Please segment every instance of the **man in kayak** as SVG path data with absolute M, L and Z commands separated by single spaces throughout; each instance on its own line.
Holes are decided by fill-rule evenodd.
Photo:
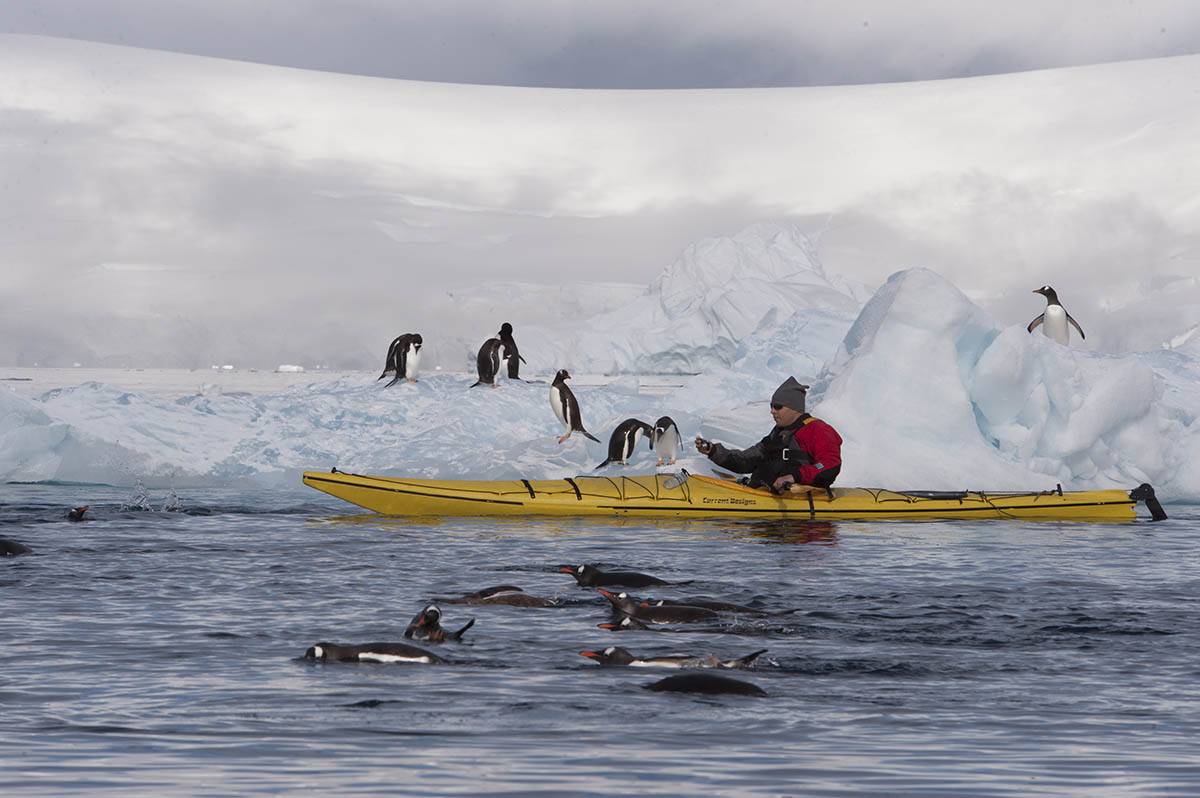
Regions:
M 771 414 L 777 426 L 758 443 L 746 450 L 734 450 L 698 437 L 695 442 L 697 450 L 719 466 L 738 473 L 751 473 L 748 485 L 755 488 L 768 486 L 777 492 L 786 491 L 792 483 L 828 488 L 840 472 L 842 439 L 832 426 L 805 413 L 806 387 L 790 376 L 774 393 L 771 400 Z

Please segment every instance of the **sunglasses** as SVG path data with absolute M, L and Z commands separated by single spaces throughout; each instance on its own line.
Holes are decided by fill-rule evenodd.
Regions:
M 772 410 L 777 411 L 783 409 L 783 405 L 779 404 L 772 403 L 770 407 L 771 407 Z

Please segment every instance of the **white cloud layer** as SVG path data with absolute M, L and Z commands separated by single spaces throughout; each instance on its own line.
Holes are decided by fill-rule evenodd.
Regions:
M 456 314 L 445 292 L 487 294 L 489 281 L 650 283 L 688 244 L 760 221 L 798 222 L 814 236 L 826 272 L 877 285 L 897 269 L 922 265 L 943 274 L 1005 323 L 1023 322 L 1041 311 L 1029 290 L 1050 282 L 1090 330 L 1087 345 L 1108 352 L 1156 346 L 1194 326 L 1200 220 L 1194 152 L 1199 126 L 1200 56 L 938 82 L 818 88 L 652 92 L 547 90 L 422 83 L 336 75 L 37 37 L 0 36 L 0 299 L 9 310 L 0 321 L 0 363 L 208 366 L 219 361 L 264 367 L 292 363 L 374 368 L 393 336 L 407 330 L 482 341 L 509 315 L 502 295 L 487 319 Z M 1092 323 L 1106 315 L 1145 316 L 1146 323 L 1112 325 Z

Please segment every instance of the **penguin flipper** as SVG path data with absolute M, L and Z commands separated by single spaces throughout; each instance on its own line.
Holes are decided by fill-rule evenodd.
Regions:
M 609 465 L 612 461 L 611 457 L 610 459 L 607 459 L 596 467 L 593 471 L 597 471 Z
M 462 635 L 474 625 L 476 619 L 472 618 L 462 628 L 447 637 L 450 639 L 461 641 Z
M 1068 314 L 1067 314 L 1067 319 L 1071 325 L 1073 325 L 1080 335 L 1082 340 L 1086 338 L 1086 337 L 1081 327 L 1075 319 Z
M 726 662 L 721 662 L 720 666 L 726 668 L 738 668 L 747 667 L 753 664 L 756 659 L 762 654 L 767 652 L 769 649 L 763 649 L 751 653 L 743 657 Z
M 1028 332 L 1032 333 L 1034 329 L 1035 329 L 1043 323 L 1044 319 L 1044 313 L 1030 322 L 1027 328 Z
M 397 370 L 397 375 L 388 383 L 384 387 L 386 388 L 390 387 L 403 378 L 402 377 Z
M 397 337 L 390 345 L 385 360 L 385 368 L 378 379 L 381 379 L 391 371 L 395 370 L 393 363 L 393 358 L 399 339 Z
M 602 442 L 601 441 L 585 430 L 578 430 L 586 437 L 598 443 Z

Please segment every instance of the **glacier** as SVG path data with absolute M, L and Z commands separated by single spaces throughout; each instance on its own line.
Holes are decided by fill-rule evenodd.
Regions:
M 551 478 L 589 473 L 605 458 L 608 435 L 625 418 L 674 417 L 686 442 L 698 434 L 736 446 L 750 445 L 770 428 L 767 397 L 789 374 L 811 384 L 809 410 L 834 425 L 844 437 L 844 467 L 837 484 L 912 489 L 1092 489 L 1152 483 L 1166 501 L 1200 502 L 1200 336 L 1184 337 L 1177 347 L 1117 354 L 1064 347 L 1017 324 L 1003 324 L 936 271 L 918 268 L 896 271 L 877 291 L 827 275 L 802 234 L 786 228 L 755 226 L 730 239 L 698 242 L 639 294 L 613 289 L 608 309 L 584 320 L 565 315 L 559 327 L 517 329 L 528 381 L 501 380 L 498 388 L 469 388 L 474 374 L 436 371 L 386 389 L 373 372 L 312 378 L 269 393 L 207 389 L 172 396 L 94 381 L 31 395 L 0 389 L 0 481 L 54 481 L 173 487 L 251 484 L 298 491 L 301 471 L 327 469 L 436 478 Z M 558 445 L 559 426 L 549 406 L 549 378 L 558 366 L 571 369 L 585 425 L 602 443 L 575 436 Z M 644 443 L 627 466 L 609 465 L 604 474 L 654 471 L 656 458 Z M 708 461 L 687 444 L 675 468 L 711 474 Z M 655 388 L 650 373 L 691 370 L 673 388 Z

